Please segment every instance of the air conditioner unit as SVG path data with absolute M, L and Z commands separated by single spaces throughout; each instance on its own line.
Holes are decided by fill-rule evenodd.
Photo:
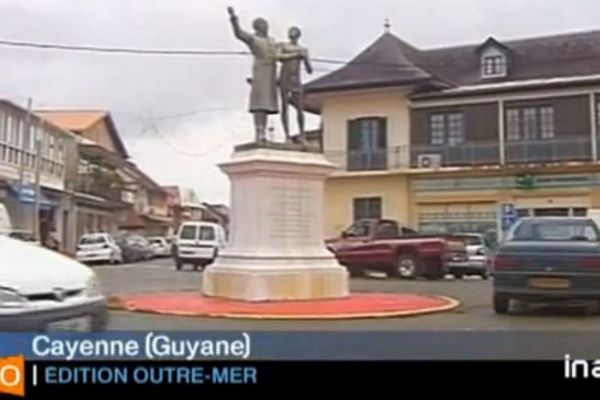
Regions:
M 441 154 L 421 154 L 419 155 L 418 156 L 418 168 L 431 168 L 435 169 L 440 167 L 442 159 L 441 158 Z

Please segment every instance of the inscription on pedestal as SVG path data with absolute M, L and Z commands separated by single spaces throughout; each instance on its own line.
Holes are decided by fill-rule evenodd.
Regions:
M 268 214 L 272 224 L 270 235 L 272 239 L 292 239 L 296 241 L 296 245 L 309 243 L 314 235 L 313 229 L 316 217 L 315 211 L 312 207 L 316 200 L 315 195 L 310 185 L 304 182 L 283 182 L 272 185 L 270 189 L 271 195 L 271 209 Z

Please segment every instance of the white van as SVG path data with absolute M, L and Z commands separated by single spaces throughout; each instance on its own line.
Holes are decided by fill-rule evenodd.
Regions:
M 199 267 L 204 267 L 212 263 L 217 256 L 220 249 L 224 247 L 226 243 L 226 236 L 223 227 L 215 223 L 207 222 L 184 222 L 179 229 L 175 241 L 175 265 L 177 270 L 180 270 L 184 264 L 191 264 L 195 270 Z
M 59 330 L 100 331 L 105 330 L 108 320 L 107 301 L 101 290 L 99 281 L 93 271 L 72 259 L 50 250 L 34 246 L 0 234 L 0 254 L 2 258 L 0 265 L 0 331 L 36 331 Z

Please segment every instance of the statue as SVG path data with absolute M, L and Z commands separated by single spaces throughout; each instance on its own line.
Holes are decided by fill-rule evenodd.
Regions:
M 253 21 L 254 34 L 241 29 L 237 15 L 232 7 L 227 8 L 235 37 L 247 45 L 254 57 L 252 77 L 249 81 L 251 85 L 249 112 L 253 114 L 256 138 L 256 142 L 261 143 L 266 142 L 266 130 L 268 115 L 278 113 L 277 82 L 277 61 L 284 62 L 303 58 L 299 51 L 283 52 L 281 47 L 276 41 L 268 36 L 268 22 L 262 18 L 258 18 Z
M 300 136 L 300 143 L 307 144 L 306 140 L 304 126 L 304 111 L 303 106 L 304 94 L 301 79 L 301 69 L 303 63 L 307 73 L 312 74 L 312 67 L 308 55 L 308 50 L 299 45 L 299 39 L 301 35 L 301 30 L 297 27 L 291 27 L 288 32 L 290 43 L 282 43 L 279 45 L 281 54 L 293 54 L 298 56 L 292 59 L 282 60 L 282 64 L 279 81 L 282 104 L 281 111 L 281 119 L 287 142 L 291 140 L 289 129 L 289 118 L 288 114 L 289 104 L 290 100 L 296 110 L 298 127 Z

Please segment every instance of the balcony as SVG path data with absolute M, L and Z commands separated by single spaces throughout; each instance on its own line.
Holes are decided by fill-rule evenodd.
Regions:
M 376 171 L 402 169 L 409 169 L 423 167 L 423 158 L 428 156 L 431 167 L 442 167 L 459 167 L 492 166 L 501 164 L 501 148 L 499 142 L 477 141 L 454 145 L 437 146 L 429 145 L 406 145 L 371 151 L 326 151 L 325 155 L 331 162 L 340 166 L 347 171 Z M 592 161 L 592 145 L 590 135 L 567 138 L 530 141 L 507 141 L 504 146 L 504 165 L 568 162 L 572 161 L 577 162 Z
M 419 158 L 430 155 L 439 156 L 441 166 L 453 167 L 460 166 L 496 165 L 500 163 L 500 147 L 498 142 L 468 142 L 462 144 L 449 146 L 415 145 L 411 146 L 411 168 L 415 168 L 419 167 Z
M 379 170 L 386 170 L 388 167 L 387 163 L 388 149 L 381 149 L 383 150 L 361 151 L 349 151 L 347 159 L 347 167 L 349 171 Z
M 592 145 L 590 135 L 584 136 L 576 136 L 566 139 L 560 139 L 527 141 L 509 141 L 505 143 L 505 159 L 507 164 L 536 163 L 548 163 L 574 161 L 592 161 Z

